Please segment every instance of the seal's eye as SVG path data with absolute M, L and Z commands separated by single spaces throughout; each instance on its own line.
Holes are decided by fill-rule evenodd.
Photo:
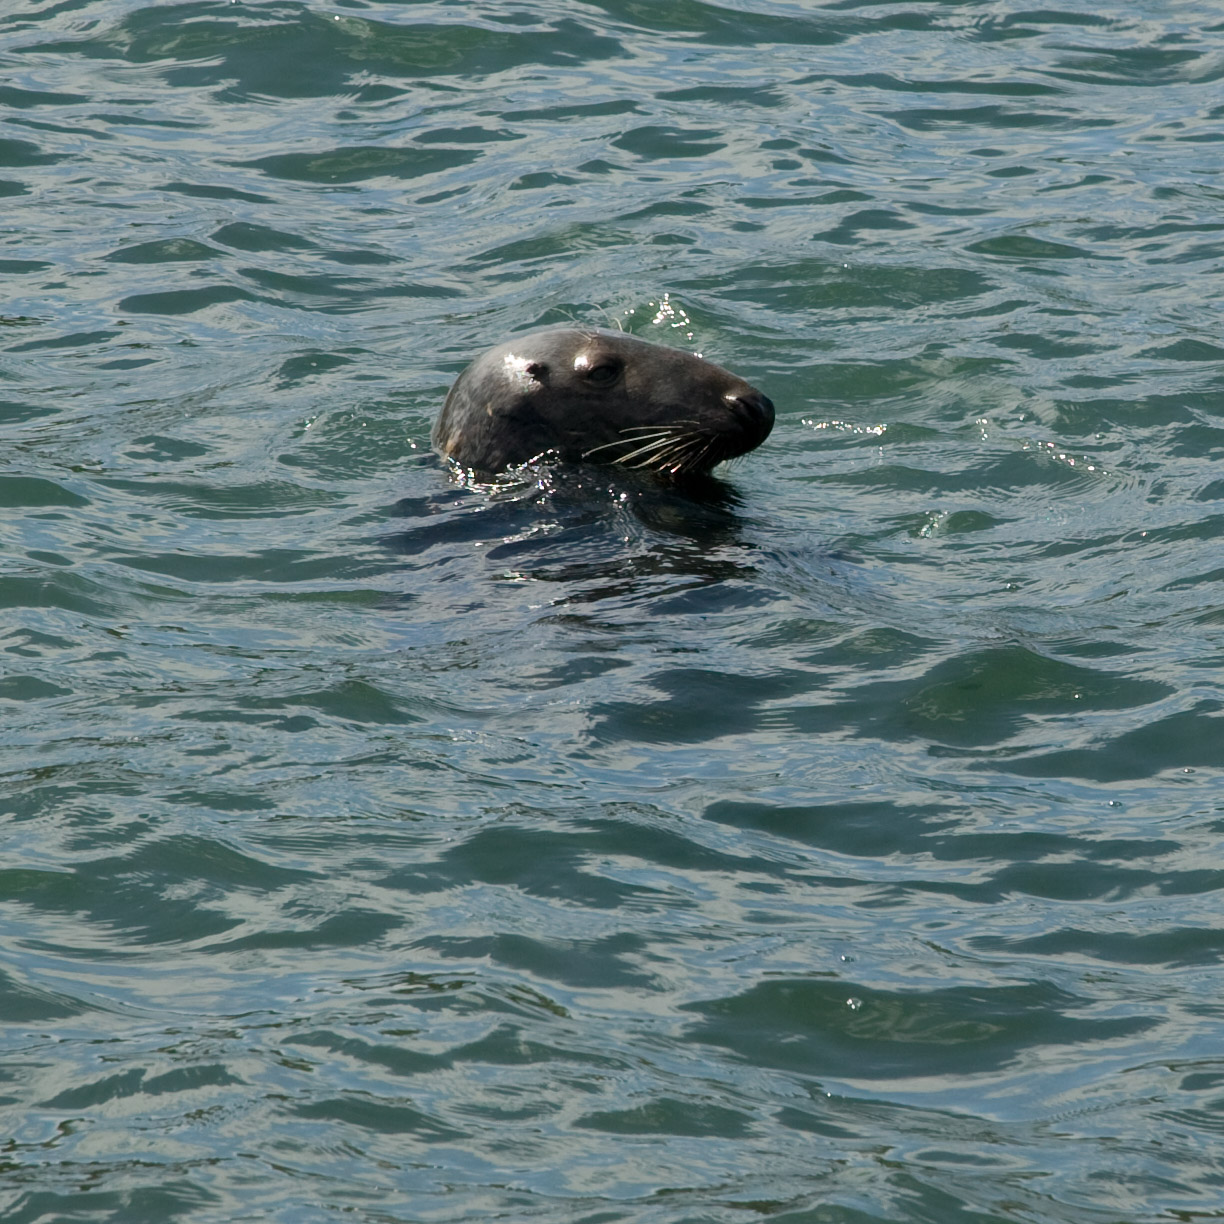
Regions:
M 530 376 L 538 381 L 543 381 L 547 376 L 548 372 L 548 368 L 546 364 L 539 362 L 532 362 L 525 366 L 525 372 Z
M 587 381 L 597 386 L 607 386 L 616 381 L 621 371 L 620 364 L 613 362 L 603 362 L 589 368 L 585 373 Z

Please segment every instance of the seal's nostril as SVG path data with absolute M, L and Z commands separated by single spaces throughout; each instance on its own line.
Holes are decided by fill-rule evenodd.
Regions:
M 773 403 L 767 396 L 755 390 L 743 395 L 733 397 L 733 401 L 747 416 L 762 423 L 768 422 L 772 424 L 775 412 Z

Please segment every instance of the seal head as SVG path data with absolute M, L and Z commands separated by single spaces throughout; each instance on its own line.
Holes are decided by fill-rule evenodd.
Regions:
M 517 337 L 481 355 L 461 373 L 448 394 L 431 436 L 436 448 L 462 466 L 487 475 L 540 458 L 556 458 L 563 462 L 616 464 L 678 476 L 709 473 L 718 463 L 755 449 L 769 434 L 775 417 L 770 399 L 735 375 L 692 354 L 605 329 L 554 328 Z

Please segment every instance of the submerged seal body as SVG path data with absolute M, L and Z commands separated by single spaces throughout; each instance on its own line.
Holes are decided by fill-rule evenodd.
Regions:
M 432 432 L 433 445 L 463 467 L 489 474 L 545 456 L 571 462 L 618 464 L 677 476 L 708 473 L 717 464 L 755 448 L 769 435 L 775 415 L 772 401 L 741 378 L 693 354 L 651 343 L 626 333 L 592 328 L 555 328 L 517 336 L 480 356 L 459 375 L 448 395 Z

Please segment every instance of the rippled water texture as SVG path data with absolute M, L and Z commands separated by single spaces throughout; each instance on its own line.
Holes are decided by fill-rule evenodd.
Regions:
M 1224 692 L 1224 341 L 1224 19 L 1215 3 L 915 2 L 296 3 L 27 0 L 0 15 L 0 268 L 6 292 L 0 312 L 0 1213 L 7 1224 L 424 1221 L 1138 1224 L 1224 1215 Z M 451 380 L 474 354 L 520 329 L 568 320 L 613 325 L 703 353 L 765 389 L 780 411 L 769 442 L 698 490 L 573 469 L 500 493 L 460 486 L 429 450 L 429 426 Z

